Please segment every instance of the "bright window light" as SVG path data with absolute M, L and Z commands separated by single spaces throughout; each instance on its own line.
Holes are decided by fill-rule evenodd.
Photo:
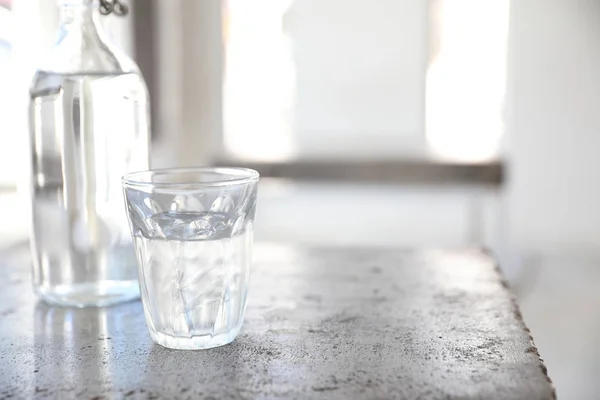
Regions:
M 264 161 L 279 161 L 291 157 L 293 148 L 291 116 L 295 92 L 295 72 L 287 37 L 282 34 L 281 23 L 283 16 L 292 0 L 256 0 L 250 2 L 246 0 L 228 0 L 224 7 L 223 36 L 225 45 L 224 104 L 224 140 L 226 149 L 240 158 L 253 159 Z
M 508 26 L 509 0 L 484 1 L 480 0 L 437 0 L 432 3 L 432 58 L 427 72 L 426 93 L 426 136 L 429 149 L 438 157 L 465 162 L 481 162 L 498 157 L 501 138 L 504 130 L 503 116 L 506 76 L 506 61 Z

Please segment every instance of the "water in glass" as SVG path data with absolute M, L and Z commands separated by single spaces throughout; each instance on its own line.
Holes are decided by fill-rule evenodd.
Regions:
M 171 347 L 183 348 L 210 347 L 229 342 L 236 336 L 242 321 L 246 300 L 246 288 L 249 277 L 249 260 L 252 235 L 252 223 L 244 224 L 236 227 L 228 214 L 211 212 L 194 213 L 186 212 L 165 212 L 151 216 L 147 222 L 150 229 L 135 238 L 142 277 L 143 294 L 147 296 L 146 311 L 153 326 L 155 339 Z

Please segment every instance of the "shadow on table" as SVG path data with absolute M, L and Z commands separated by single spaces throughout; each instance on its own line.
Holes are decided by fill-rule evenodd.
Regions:
M 172 350 L 153 344 L 146 360 L 145 379 L 152 394 L 167 398 L 248 398 L 278 396 L 284 398 L 292 396 L 289 392 L 292 380 L 297 378 L 301 371 L 308 373 L 309 366 L 300 365 L 292 366 L 290 354 L 286 353 L 279 342 L 270 338 L 242 332 L 231 344 L 206 350 Z

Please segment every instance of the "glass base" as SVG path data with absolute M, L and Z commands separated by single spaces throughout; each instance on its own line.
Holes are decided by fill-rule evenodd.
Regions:
M 239 329 L 234 329 L 228 332 L 211 336 L 212 335 L 185 337 L 176 337 L 161 333 L 150 331 L 151 338 L 154 342 L 164 347 L 179 350 L 204 350 L 229 344 L 235 339 L 239 332 Z
M 36 291 L 38 295 L 42 300 L 51 305 L 65 307 L 102 307 L 114 305 L 125 302 L 134 300 L 140 297 L 138 280 L 123 281 L 119 280 L 106 280 L 104 281 L 89 283 L 81 283 L 69 285 L 60 285 L 49 287 L 37 287 Z

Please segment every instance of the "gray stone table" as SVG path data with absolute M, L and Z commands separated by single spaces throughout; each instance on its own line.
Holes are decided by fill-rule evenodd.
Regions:
M 490 256 L 475 250 L 418 252 L 371 249 L 316 249 L 260 244 L 256 247 L 249 305 L 243 330 L 231 345 L 205 351 L 173 351 L 153 344 L 147 332 L 139 301 L 107 309 L 74 309 L 52 308 L 35 301 L 29 284 L 29 260 L 25 247 L 1 258 L 0 270 L 0 398 L 115 399 L 165 398 L 170 399 L 278 398 L 335 399 L 388 398 L 407 399 L 554 399 L 554 390 L 513 297 Z

